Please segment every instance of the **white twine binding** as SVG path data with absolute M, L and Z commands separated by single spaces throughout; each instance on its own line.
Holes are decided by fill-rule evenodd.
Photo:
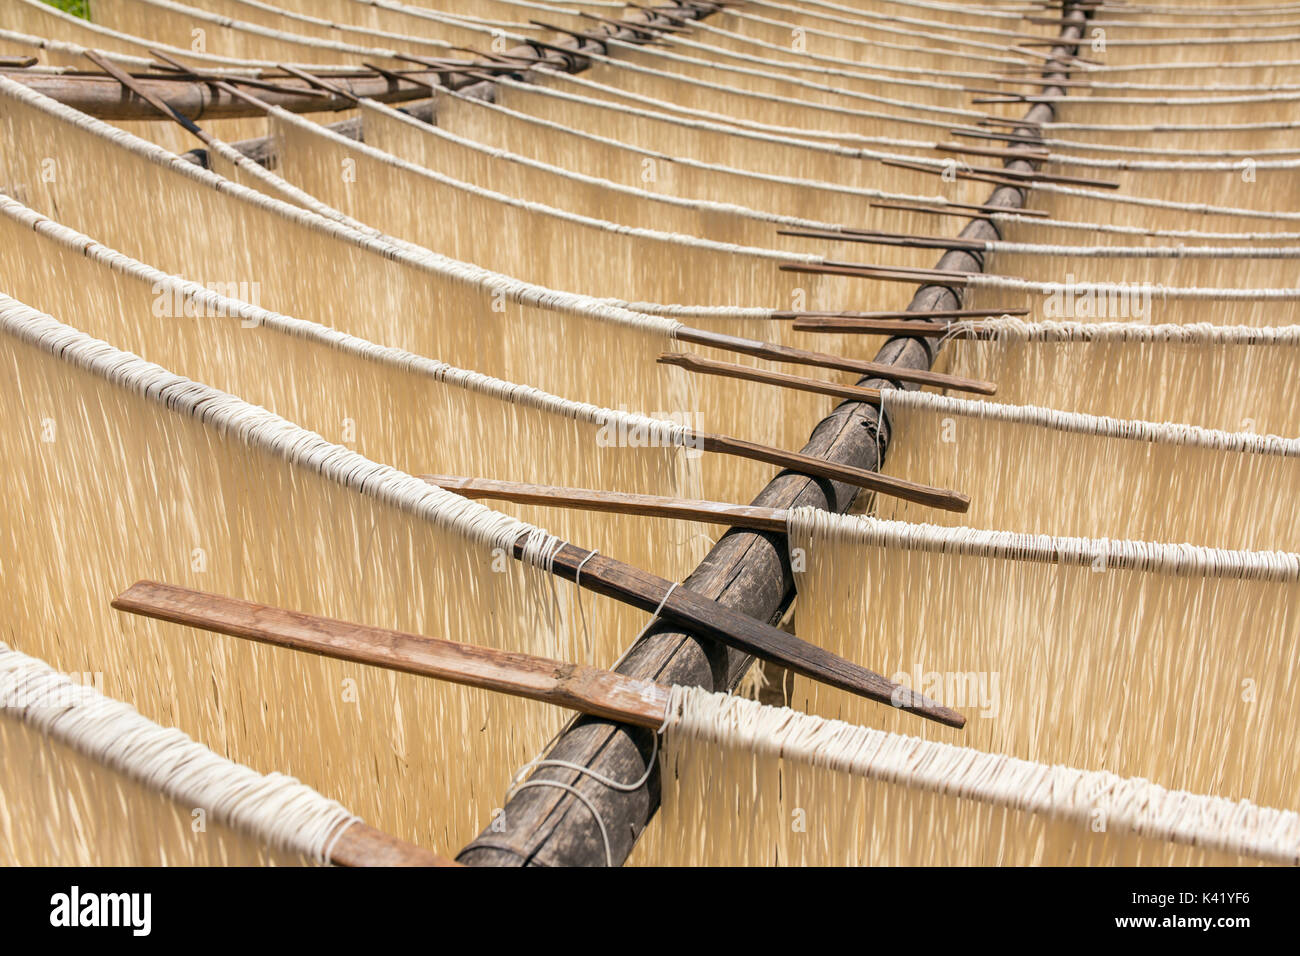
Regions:
M 1161 423 L 1072 412 L 1039 406 L 1007 404 L 958 398 L 930 393 L 898 389 L 882 390 L 881 408 L 887 414 L 897 408 L 982 420 L 1028 425 L 1062 432 L 1115 439 L 1291 458 L 1300 457 L 1300 439 L 1243 432 L 1230 432 L 1181 423 Z
M 544 531 L 362 456 L 270 412 L 217 389 L 190 380 L 91 337 L 0 293 L 0 333 L 47 353 L 169 411 L 201 421 L 231 439 L 318 474 L 331 481 L 455 533 L 486 548 L 508 548 L 523 534 Z
M 1149 324 L 1128 322 L 1027 322 L 1013 316 L 986 320 L 963 320 L 949 325 L 944 337 L 965 342 L 972 334 L 982 340 L 1016 345 L 1030 343 L 1100 343 L 1175 344 L 1181 346 L 1263 346 L 1300 347 L 1300 325 L 1280 326 L 1222 326 L 1209 323 L 1171 324 Z
M 589 777 L 607 788 L 622 792 L 634 792 L 644 786 L 655 768 L 659 750 L 659 735 L 655 734 L 652 740 L 652 752 L 642 776 L 633 782 L 621 782 L 605 776 L 584 765 L 562 760 L 537 757 L 525 764 L 513 775 L 507 799 L 519 790 L 538 787 L 552 787 L 566 791 L 582 802 L 597 823 L 604 845 L 607 866 L 613 867 L 612 850 L 605 822 L 593 802 L 571 785 L 560 781 L 544 780 L 520 781 L 531 772 L 546 767 L 564 769 Z M 678 586 L 678 582 L 672 582 L 648 622 L 630 643 L 625 651 L 609 669 L 615 671 L 631 652 L 641 638 L 659 619 L 659 615 Z M 577 714 L 541 748 L 543 753 L 549 751 L 554 742 L 579 718 Z M 598 552 L 591 551 L 578 566 L 577 575 L 581 573 L 582 566 Z
M 787 533 L 798 540 L 829 539 L 858 546 L 1092 568 L 1100 562 L 1111 569 L 1172 576 L 1250 580 L 1290 584 L 1300 582 L 1300 553 L 1219 549 L 1192 545 L 1129 540 L 1053 536 L 933 525 L 833 513 L 806 507 L 790 510 L 787 520 Z

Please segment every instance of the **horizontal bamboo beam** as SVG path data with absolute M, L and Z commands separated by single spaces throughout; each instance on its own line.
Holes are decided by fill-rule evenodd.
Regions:
M 60 75 L 35 73 L 30 71 L 3 71 L 3 75 L 79 111 L 104 120 L 121 121 L 158 119 L 158 110 L 145 99 L 127 90 L 114 78 L 104 75 Z M 159 74 L 131 74 L 140 89 L 192 121 L 263 116 L 262 111 L 205 81 L 175 78 Z M 294 113 L 335 112 L 354 108 L 354 102 L 345 96 L 321 95 L 308 84 L 294 77 L 274 80 L 277 89 L 259 91 L 259 99 Z M 385 103 L 396 103 L 428 98 L 428 91 L 416 85 L 399 84 L 382 76 L 368 77 L 330 77 L 334 83 L 354 96 L 371 98 Z M 415 75 L 436 82 L 438 73 L 427 71 Z

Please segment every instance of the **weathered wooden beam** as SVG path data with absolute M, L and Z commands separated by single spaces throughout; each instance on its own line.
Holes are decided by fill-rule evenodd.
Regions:
M 460 863 L 476 866 L 564 866 L 605 864 L 605 846 L 594 811 L 605 826 L 614 862 L 624 861 L 660 803 L 659 767 L 651 766 L 653 739 L 651 732 L 584 717 L 558 739 L 545 758 L 588 768 L 590 774 L 548 765 L 531 774 L 530 782 L 549 781 L 576 789 L 587 803 L 559 787 L 534 785 L 516 792 L 492 824 L 457 855 Z M 723 536 L 684 583 L 693 590 L 760 620 L 778 622 L 794 598 L 794 582 L 788 559 L 786 536 L 778 533 L 733 529 Z M 735 687 L 752 662 L 750 657 L 661 622 L 652 628 L 630 649 L 618 671 L 667 684 L 690 684 L 718 691 Z M 869 403 L 851 401 L 841 404 L 817 425 L 802 452 L 857 467 L 876 468 L 884 458 L 889 444 L 889 425 Z M 781 509 L 808 506 L 839 512 L 847 511 L 857 491 L 851 486 L 783 471 L 753 501 L 754 506 Z M 887 340 L 875 360 L 917 369 L 930 368 L 938 346 L 924 338 L 906 337 Z M 950 288 L 928 285 L 917 290 L 908 311 L 954 310 L 962 305 Z M 982 259 L 968 250 L 953 250 L 941 257 L 936 268 L 947 271 L 982 271 Z M 1021 209 L 1027 196 L 1022 185 L 996 187 L 987 205 L 1000 209 Z M 1072 11 L 1053 54 L 1072 55 L 1082 31 L 1083 14 Z M 964 238 L 997 239 L 1000 235 L 989 221 L 975 218 L 960 234 Z M 1054 116 L 1050 104 L 1040 103 L 1026 113 L 1029 133 Z M 600 783 L 591 774 L 629 783 L 639 780 L 650 769 L 645 784 L 634 790 L 613 789 Z M 1008 159 L 1008 166 L 1025 172 L 1034 169 L 1029 161 Z M 865 387 L 886 387 L 884 380 L 865 378 L 857 383 Z M 1052 77 L 1066 78 L 1064 68 L 1047 64 Z
M 575 74 L 590 68 L 591 60 L 583 56 L 584 52 L 607 53 L 607 46 L 594 39 L 570 36 L 558 40 L 553 44 L 520 45 L 499 56 L 521 61 L 520 72 L 526 75 L 529 61 L 534 67 L 543 65 Z M 230 144 L 259 164 L 270 168 L 275 154 L 274 144 L 269 136 Z M 490 80 L 479 80 L 454 88 L 462 95 L 490 102 L 495 100 L 496 84 Z M 714 5 L 703 2 L 693 5 L 688 3 L 664 8 L 677 18 L 700 19 L 717 9 Z M 331 125 L 328 129 L 352 139 L 363 141 L 362 121 L 358 118 Z M 435 122 L 435 104 L 431 99 L 406 108 L 406 112 L 425 122 Z M 610 29 L 609 38 L 635 42 L 640 37 L 631 29 L 614 30 Z M 204 151 L 196 149 L 181 156 L 199 165 L 206 165 Z M 417 100 L 421 97 L 407 97 L 406 101 Z
M 5 72 L 5 76 L 91 116 L 111 121 L 154 120 L 160 118 L 156 108 L 109 76 L 38 73 L 27 71 Z M 136 75 L 134 80 L 142 90 L 159 99 L 180 114 L 194 121 L 261 116 L 261 112 L 204 80 Z M 335 112 L 354 108 L 354 103 L 346 97 L 334 95 L 320 96 L 304 81 L 294 78 L 276 80 L 277 90 L 258 90 L 258 98 L 294 113 Z M 381 76 L 336 78 L 331 81 L 355 95 L 390 103 L 404 102 L 428 98 L 428 91 L 413 84 L 400 83 Z M 432 81 L 437 79 L 437 72 L 417 74 Z

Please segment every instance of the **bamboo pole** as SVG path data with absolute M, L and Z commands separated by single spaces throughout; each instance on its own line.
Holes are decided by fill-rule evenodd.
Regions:
M 659 806 L 659 769 L 652 766 L 645 782 L 637 789 L 613 789 L 602 784 L 591 773 L 620 781 L 637 781 L 646 773 L 652 752 L 652 733 L 585 717 L 560 736 L 545 757 L 587 768 L 587 773 L 546 765 L 532 774 L 529 781 L 548 781 L 578 790 L 581 800 L 557 786 L 534 786 L 519 790 L 504 808 L 505 831 L 486 830 L 461 850 L 457 860 L 471 866 L 605 865 L 605 847 L 594 813 L 605 823 L 614 862 L 623 861 Z M 779 621 L 793 598 L 794 585 L 785 535 L 734 529 L 723 536 L 685 583 L 694 590 L 760 620 Z M 719 690 L 734 688 L 752 663 L 751 659 L 665 623 L 652 626 L 631 649 L 617 669 L 622 673 Z M 878 467 L 888 449 L 889 425 L 869 403 L 845 401 L 817 425 L 803 452 L 860 467 Z M 848 511 L 856 492 L 851 486 L 785 473 L 770 482 L 752 503 L 756 506 L 782 509 L 809 505 L 837 512 Z M 931 367 L 937 346 L 922 337 L 891 338 L 877 354 L 877 362 L 920 370 Z M 956 310 L 963 304 L 955 293 L 944 286 L 922 285 L 908 311 Z M 1019 210 L 1025 203 L 1025 184 L 997 187 L 986 205 L 991 209 Z M 1052 57 L 1071 56 L 1085 20 L 1069 3 L 1071 24 L 1062 29 L 1062 44 L 1052 50 Z M 943 271 L 979 271 L 979 262 L 967 251 L 949 251 L 936 266 Z M 974 218 L 961 234 L 964 239 L 998 239 L 998 232 L 988 221 Z M 1054 115 L 1051 105 L 1043 102 L 1029 110 L 1023 130 L 1028 135 Z M 1026 173 L 1034 168 L 1028 161 L 1008 159 L 1010 166 Z M 883 387 L 885 380 L 868 376 L 857 383 L 865 387 Z M 1051 78 L 1067 78 L 1064 68 L 1048 60 Z
M 118 80 L 106 75 L 65 75 L 36 73 L 29 71 L 3 71 L 3 75 L 21 83 L 40 93 L 89 115 L 109 121 L 156 120 L 159 111 L 145 98 L 123 89 Z M 135 74 L 132 78 L 141 91 L 155 97 L 177 113 L 193 121 L 261 116 L 261 111 L 206 81 L 159 74 L 141 75 Z M 276 89 L 258 91 L 260 99 L 294 113 L 335 112 L 354 108 L 354 101 L 339 95 L 320 96 L 308 83 L 288 76 L 274 82 Z M 381 76 L 366 77 L 332 77 L 332 81 L 354 96 L 372 98 L 389 104 L 428 98 L 428 91 L 413 84 L 400 84 Z M 439 74 L 430 70 L 414 74 L 433 83 Z

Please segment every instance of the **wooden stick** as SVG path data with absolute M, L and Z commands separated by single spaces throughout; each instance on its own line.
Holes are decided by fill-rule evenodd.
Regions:
M 985 243 L 979 240 L 963 239 L 959 237 L 925 237 L 879 232 L 870 232 L 800 229 L 778 229 L 777 234 L 782 235 L 831 241 L 839 241 L 914 248 L 960 249 L 970 251 L 984 252 Z
M 664 723 L 669 688 L 596 669 L 533 656 L 330 619 L 149 581 L 139 581 L 112 601 L 112 606 L 118 610 L 296 650 L 555 704 L 591 715 L 658 729 Z
M 0 67 L 7 68 L 24 69 L 36 65 L 39 61 L 37 57 L 33 56 L 0 56 Z
M 828 318 L 796 320 L 792 326 L 793 331 L 816 333 L 847 333 L 880 334 L 921 338 L 940 337 L 946 333 L 949 323 L 916 321 L 903 319 L 842 319 Z
M 878 406 L 880 402 L 880 390 L 873 388 L 843 384 L 754 368 L 746 365 L 716 361 L 690 353 L 662 353 L 657 360 L 659 364 L 672 365 L 699 373 L 750 381 L 803 391 L 866 402 Z
M 865 321 L 890 320 L 952 319 L 978 318 L 1028 315 L 1030 310 L 1026 308 L 1016 308 L 998 309 L 935 309 L 907 311 L 856 312 L 852 311 L 822 312 L 814 311 L 773 313 L 770 318 L 795 320 L 827 318 L 846 319 Z
M 459 867 L 460 864 L 418 846 L 398 839 L 363 822 L 356 822 L 347 827 L 335 843 L 330 854 L 330 863 L 342 867 Z
M 464 46 L 451 46 L 450 49 L 468 53 L 479 58 L 494 61 L 499 64 L 516 65 L 523 70 L 537 63 L 534 56 L 525 56 L 514 54 L 508 52 L 500 53 L 489 51 L 481 51 L 472 47 Z M 569 50 L 572 55 L 575 51 Z
M 1094 85 L 1091 81 L 1081 80 L 1044 79 L 1040 77 L 1029 76 L 1003 75 L 990 77 L 991 81 L 995 83 L 1011 85 L 1025 85 L 1047 87 L 1090 89 Z
M 1022 149 L 970 146 L 959 143 L 947 142 L 940 142 L 935 144 L 934 149 L 939 152 L 984 156 L 1005 159 L 1025 159 L 1037 162 L 1044 162 L 1049 160 L 1051 154 L 1044 149 Z
M 989 221 L 994 213 L 1011 213 L 1038 218 L 1050 218 L 1051 214 L 1045 210 L 1002 207 L 990 207 L 978 208 L 955 203 L 948 203 L 941 205 L 931 205 L 884 201 L 871 201 L 870 206 L 875 208 L 958 217 Z
M 1029 136 L 1008 132 L 998 133 L 987 130 L 951 128 L 948 132 L 957 137 L 1026 145 L 1038 147 L 1042 142 L 1042 136 Z
M 361 103 L 360 98 L 350 91 L 318 77 L 304 70 L 285 64 L 277 64 L 278 68 L 320 89 L 332 94 L 349 100 L 355 103 Z
M 993 96 L 986 96 L 972 97 L 971 104 L 978 105 L 1009 104 L 1016 103 L 1026 103 L 1028 94 L 1023 94 L 1007 91 L 1009 92 L 1000 92 Z
M 215 80 L 214 85 L 232 97 L 241 101 L 265 113 L 269 113 L 275 108 L 271 104 L 255 95 L 230 85 L 220 80 Z
M 326 618 L 142 580 L 112 600 L 114 609 L 245 639 L 549 703 L 610 720 L 658 729 L 666 717 L 668 687 L 595 668 Z M 890 704 L 895 699 L 907 700 L 899 685 L 770 626 L 728 610 L 681 587 L 672 588 L 672 583 L 604 556 L 565 544 L 555 558 L 555 574 L 572 581 L 581 565 L 581 586 L 652 612 L 662 604 L 661 616 L 699 625 L 698 618 L 707 618 L 710 633 L 719 631 L 761 649 L 778 644 L 777 654 L 801 661 L 807 677 L 822 674 L 835 686 Z M 965 723 L 961 715 L 923 697 L 916 705 L 900 707 L 957 728 Z M 515 558 L 522 557 L 527 534 L 514 545 Z
M 985 167 L 962 164 L 953 173 L 960 178 L 963 173 L 979 177 L 993 177 L 1010 181 L 1011 185 L 1031 184 L 1037 182 L 1080 186 L 1094 188 L 1119 189 L 1117 182 L 1062 175 L 1048 174 L 1037 171 L 1019 170 L 1003 167 Z M 883 165 L 914 170 L 942 176 L 951 167 L 936 167 L 923 164 L 896 160 L 880 160 Z M 1032 161 L 1031 156 L 1018 157 Z
M 212 144 L 212 137 L 203 130 L 194 122 L 174 109 L 159 97 L 140 85 L 124 71 L 96 51 L 86 50 L 84 56 L 118 82 L 127 90 L 147 102 L 165 117 L 170 118 L 208 145 Z
M 396 83 L 409 82 L 425 89 L 434 94 L 441 92 L 445 88 L 426 79 L 388 70 L 366 62 L 365 65 L 379 74 Z
M 325 99 L 329 99 L 329 95 L 319 90 L 290 87 L 261 79 L 219 74 L 208 71 L 194 70 L 160 51 L 148 48 L 148 53 L 160 62 L 160 69 L 181 73 L 199 80 L 210 82 L 220 82 L 248 86 L 285 95 L 302 95 Z
M 578 41 L 586 40 L 599 44 L 603 50 L 610 39 L 615 39 L 611 33 L 598 33 L 591 31 L 582 31 L 565 28 L 534 19 L 529 19 L 529 23 L 536 26 L 572 37 Z M 648 41 L 657 46 L 665 46 L 667 45 L 656 41 Z M 649 45 L 646 41 L 639 45 Z
M 467 76 L 477 73 L 502 73 L 519 72 L 521 67 L 506 63 L 462 60 L 439 60 L 408 54 L 393 53 L 392 58 L 425 66 L 440 76 L 445 76 L 458 74 Z
M 1023 43 L 1018 46 L 1009 48 L 1009 52 L 1022 53 L 1033 53 L 1033 55 L 1063 62 L 1077 62 L 1095 66 L 1105 65 L 1099 61 L 1070 54 L 1062 54 L 1050 55 L 1037 53 L 1027 48 L 1038 47 L 1053 47 L 1058 45 L 1058 41 L 1051 39 L 1038 39 Z
M 941 272 L 924 273 L 906 270 L 898 267 L 887 267 L 834 263 L 815 264 L 793 263 L 779 266 L 782 271 L 808 274 L 831 275 L 871 279 L 909 284 L 921 283 L 943 285 L 954 287 L 965 287 L 970 274 Z
M 677 340 L 767 359 L 777 362 L 827 368 L 875 376 L 887 381 L 904 382 L 952 390 L 991 395 L 996 393 L 996 385 L 990 382 L 970 379 L 924 370 L 844 357 L 681 326 L 675 333 Z
M 976 123 L 981 126 L 1002 126 L 1017 129 L 1025 128 L 1034 130 L 1041 136 L 1042 125 L 1038 123 L 991 115 L 986 115 Z
M 335 621 L 151 581 L 138 581 L 111 601 L 116 610 L 270 644 L 298 649 L 346 660 L 365 662 L 366 655 L 400 654 L 400 645 L 364 650 L 358 632 L 407 636 L 358 627 Z M 451 866 L 456 865 L 429 851 L 396 838 L 363 823 L 354 823 L 343 832 L 333 850 L 329 862 L 344 866 Z M 349 647 L 356 647 L 356 655 L 348 654 Z
M 963 513 L 969 510 L 970 500 L 967 495 L 954 491 L 920 484 L 866 469 L 834 463 L 821 458 L 784 450 L 732 437 L 691 430 L 687 430 L 688 440 L 692 446 L 711 452 L 725 454 L 765 463 L 805 475 L 837 481 L 938 509 Z
M 630 31 L 637 34 L 644 34 L 653 38 L 657 36 L 656 31 L 667 33 L 689 33 L 691 28 L 670 24 L 657 24 L 646 22 L 638 22 L 620 19 L 616 20 L 585 11 L 578 10 L 579 16 L 610 26 Z
M 885 166 L 907 169 L 931 175 L 948 176 L 955 180 L 966 180 L 983 182 L 999 186 L 1009 186 L 1022 189 L 1031 187 L 1032 183 L 1010 177 L 972 171 L 970 168 L 945 168 L 925 166 L 924 164 L 885 159 L 878 161 Z
M 420 475 L 421 480 L 472 499 L 504 500 L 522 504 L 608 513 L 668 518 L 760 530 L 786 534 L 788 511 L 748 505 L 736 505 L 710 501 L 685 499 L 663 496 L 511 482 L 493 479 L 435 475 Z
M 688 25 L 696 22 L 689 18 L 677 14 L 666 8 L 657 8 L 644 6 L 633 2 L 629 2 L 624 5 L 640 11 L 648 16 L 657 17 L 661 17 L 671 22 L 683 25 Z
M 547 54 L 553 53 L 559 56 L 566 65 L 567 70 L 572 63 L 572 71 L 579 71 L 584 63 L 591 63 L 589 59 L 580 47 L 571 48 L 549 43 L 533 37 L 523 38 L 522 42 L 532 49 L 537 58 L 531 65 L 535 67 L 539 63 L 550 63 L 550 58 Z M 640 41 L 648 45 L 659 45 L 656 41 Z
M 701 635 L 779 665 L 817 681 L 881 703 L 893 704 L 897 684 L 776 628 L 739 613 L 681 586 L 672 589 L 672 582 L 619 561 L 566 543 L 557 551 L 551 564 L 553 573 L 567 580 L 577 581 L 581 566 L 580 586 L 652 613 Z M 923 717 L 957 728 L 964 726 L 965 717 L 923 697 L 915 707 L 901 707 Z M 522 558 L 525 537 L 515 543 L 514 556 Z

